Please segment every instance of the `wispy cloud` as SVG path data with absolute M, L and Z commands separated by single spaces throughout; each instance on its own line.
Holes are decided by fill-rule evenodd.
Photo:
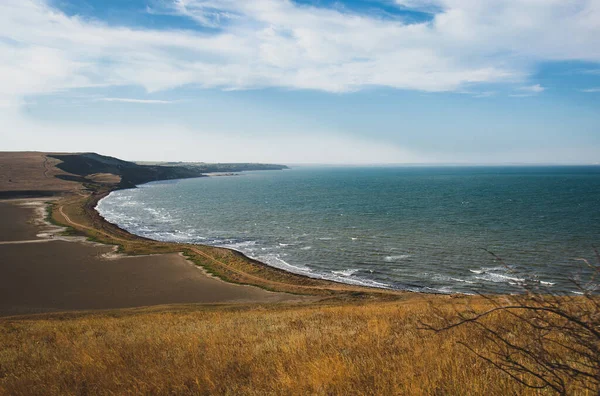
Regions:
M 600 68 L 596 69 L 588 69 L 580 71 L 584 74 L 599 75 L 600 75 Z
M 516 87 L 518 88 L 514 89 L 519 92 L 517 93 L 510 94 L 507 96 L 512 97 L 530 97 L 538 95 L 540 93 L 545 91 L 547 89 L 538 84 L 534 84 L 536 85 Z
M 600 24 L 600 8 L 597 1 L 581 0 L 495 0 L 488 2 L 453 0 L 409 0 L 397 1 L 402 7 L 435 10 L 432 21 L 409 24 L 341 10 L 297 4 L 289 0 L 188 0 L 166 1 L 166 12 L 196 21 L 200 25 L 219 28 L 203 32 L 118 27 L 61 13 L 45 0 L 3 0 L 0 4 L 0 64 L 1 100 L 80 87 L 109 86 L 141 86 L 150 93 L 190 85 L 201 88 L 246 89 L 273 87 L 292 89 L 311 89 L 332 92 L 350 92 L 373 86 L 431 92 L 456 91 L 482 83 L 524 83 L 536 62 L 566 60 L 600 62 Z M 531 93 L 543 92 L 543 87 L 535 85 L 529 87 Z
M 596 87 L 594 88 L 581 89 L 580 91 L 582 92 L 589 93 L 600 93 L 600 87 Z
M 460 91 L 455 92 L 459 94 L 469 95 L 473 97 L 474 98 L 487 98 L 495 96 L 498 93 L 495 91 L 479 91 L 464 90 Z
M 175 103 L 175 101 L 163 100 L 146 99 L 124 98 L 107 97 L 103 98 L 99 98 L 95 101 L 118 102 L 130 103 L 143 104 L 168 104 Z
M 534 94 L 540 93 L 545 91 L 545 88 L 543 87 L 539 84 L 534 84 L 536 85 L 526 86 L 516 88 L 520 91 L 528 92 Z
M 474 95 L 473 97 L 478 98 L 487 98 L 492 97 L 496 95 L 496 92 L 494 91 L 483 91 L 485 92 L 481 92 Z

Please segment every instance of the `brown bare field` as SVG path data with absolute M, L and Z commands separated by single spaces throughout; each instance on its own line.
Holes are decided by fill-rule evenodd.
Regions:
M 182 303 L 273 302 L 299 299 L 294 295 L 268 292 L 254 287 L 230 284 L 207 276 L 201 270 L 178 254 L 132 257 L 106 258 L 102 257 L 112 252 L 111 247 L 61 241 L 52 241 L 44 244 L 20 244 L 0 245 L 0 316 L 39 312 L 77 310 L 108 309 Z
M 158 255 L 130 256 L 114 254 L 114 247 L 81 241 L 81 238 L 65 237 L 56 234 L 51 238 L 38 238 L 37 234 L 52 231 L 35 216 L 42 202 L 35 206 L 27 205 L 28 201 L 18 200 L 11 202 L 0 202 L 0 214 L 11 223 L 4 224 L 0 233 L 0 316 L 58 311 L 124 308 L 166 304 L 197 303 L 269 302 L 300 300 L 298 296 L 281 293 L 273 293 L 254 287 L 231 284 L 209 276 L 201 269 L 179 254 L 174 253 Z
M 0 241 L 14 241 L 35 239 L 40 231 L 40 229 L 33 219 L 34 215 L 32 206 L 28 206 L 16 205 L 15 203 L 4 201 L 0 201 L 0 219 L 2 219 L 2 225 L 0 228 Z
M 0 152 L 0 192 L 5 194 L 12 193 L 12 196 L 20 195 L 24 196 L 37 195 L 44 193 L 49 196 L 53 194 L 76 191 L 81 189 L 81 185 L 76 182 L 58 179 L 57 175 L 70 175 L 54 166 L 61 161 L 47 156 L 43 153 L 37 152 Z
M 121 182 L 121 178 L 120 176 L 109 173 L 97 173 L 95 174 L 89 175 L 88 174 L 87 179 L 95 183 L 110 185 L 116 185 L 120 183 Z

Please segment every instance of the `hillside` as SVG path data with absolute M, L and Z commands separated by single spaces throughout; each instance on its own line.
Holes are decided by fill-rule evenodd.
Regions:
M 200 171 L 203 173 L 228 172 L 256 171 L 263 170 L 280 170 L 289 169 L 287 165 L 256 163 L 215 163 L 193 162 L 135 162 L 140 165 L 156 165 L 168 167 L 183 167 Z
M 56 167 L 60 160 L 48 157 L 46 154 L 38 152 L 0 152 L 0 198 L 37 197 L 43 197 L 63 194 L 69 192 L 79 191 L 83 188 L 81 184 L 67 179 L 70 174 Z
M 123 188 L 127 188 L 152 181 L 202 177 L 206 173 L 221 172 L 225 173 L 255 170 L 278 170 L 287 169 L 287 166 L 274 164 L 230 163 L 217 164 L 172 162 L 164 163 L 156 162 L 136 163 L 94 153 L 54 153 L 32 152 L 0 152 L 0 198 L 39 197 L 59 195 L 80 190 L 91 185 Z
M 152 181 L 199 177 L 203 176 L 201 171 L 193 168 L 177 166 L 139 165 L 135 163 L 93 153 L 84 153 L 80 154 L 50 154 L 49 156 L 63 161 L 55 166 L 60 169 L 71 174 L 76 177 L 63 175 L 57 177 L 64 179 L 85 182 L 85 178 L 91 175 L 106 174 L 110 174 L 120 176 L 119 187 L 132 187 L 138 184 L 146 183 Z

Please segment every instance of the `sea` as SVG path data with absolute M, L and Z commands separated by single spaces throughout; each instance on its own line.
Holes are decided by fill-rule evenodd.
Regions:
M 559 293 L 580 293 L 590 276 L 590 265 L 599 264 L 594 249 L 600 246 L 600 166 L 529 167 L 515 166 L 498 167 L 418 166 L 353 167 L 297 166 L 288 170 L 244 172 L 238 175 L 155 182 L 113 192 L 98 203 L 97 209 L 105 219 L 135 234 L 157 240 L 218 246 L 234 249 L 274 267 L 302 275 L 351 284 L 430 293 L 516 293 L 533 288 Z

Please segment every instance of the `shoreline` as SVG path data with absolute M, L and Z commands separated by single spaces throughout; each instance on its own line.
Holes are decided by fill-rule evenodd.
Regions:
M 253 285 L 271 291 L 276 291 L 296 294 L 319 295 L 346 294 L 350 293 L 357 296 L 395 297 L 418 294 L 411 291 L 356 285 L 308 276 L 295 273 L 271 266 L 232 248 L 212 246 L 208 245 L 171 242 L 164 242 L 133 234 L 106 220 L 96 209 L 98 202 L 106 197 L 112 192 L 136 187 L 115 187 L 95 192 L 80 198 L 80 208 L 94 227 L 86 227 L 64 216 L 64 208 L 59 199 L 54 205 L 59 205 L 59 220 L 52 209 L 52 218 L 62 225 L 76 229 L 97 242 L 116 245 L 127 254 L 138 255 L 140 251 L 123 245 L 136 244 L 150 245 L 161 250 L 176 251 L 181 252 L 191 261 L 202 268 L 208 273 L 228 283 Z M 435 295 L 437 293 L 417 293 Z M 210 251 L 209 255 L 202 251 Z M 221 260 L 222 256 L 227 260 Z
M 253 257 L 242 251 L 234 248 L 222 246 L 197 243 L 181 243 L 169 241 L 162 241 L 142 236 L 131 232 L 122 228 L 117 224 L 111 222 L 105 219 L 97 209 L 100 202 L 114 192 L 118 191 L 138 188 L 138 186 L 133 187 L 117 188 L 105 193 L 95 201 L 94 212 L 105 222 L 117 228 L 123 232 L 127 233 L 142 239 L 161 243 L 188 244 L 223 249 L 235 252 L 245 257 L 245 259 L 253 261 L 258 264 L 266 267 L 272 269 L 311 279 L 324 281 L 342 285 L 353 286 L 369 289 L 408 293 L 430 294 L 434 295 L 463 294 L 466 293 L 448 293 L 422 292 L 404 289 L 395 289 L 390 287 L 378 286 L 373 286 L 357 283 L 339 281 L 317 276 L 311 276 L 305 273 L 292 271 L 272 265 L 262 261 L 258 258 Z M 222 175 L 226 177 L 231 175 Z
M 0 201 L 0 214 L 9 222 L 0 235 L 0 247 L 2 258 L 0 262 L 0 319 L 25 316 L 73 312 L 98 312 L 125 309 L 143 309 L 148 307 L 181 305 L 197 305 L 298 304 L 321 300 L 322 297 L 285 293 L 261 289 L 248 284 L 235 284 L 214 276 L 179 251 L 143 252 L 133 255 L 128 252 L 119 252 L 118 246 L 105 243 L 74 232 L 71 228 L 49 221 L 47 209 L 50 205 L 56 205 L 58 201 L 50 202 L 43 199 L 12 199 Z

